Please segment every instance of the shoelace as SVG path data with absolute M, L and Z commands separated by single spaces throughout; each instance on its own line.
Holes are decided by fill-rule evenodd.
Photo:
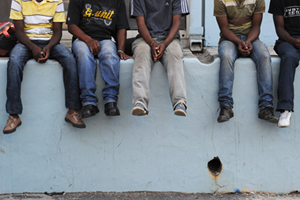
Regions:
M 6 127 L 12 127 L 12 125 L 13 125 L 15 121 L 13 117 L 11 116 L 10 115 L 6 124 Z
M 280 118 L 286 119 L 287 117 L 288 119 L 289 113 L 289 112 L 284 111 L 286 112 L 281 113 Z
M 73 113 L 73 115 L 76 121 L 80 123 L 84 123 L 79 114 L 80 113 L 75 112 L 77 113 Z

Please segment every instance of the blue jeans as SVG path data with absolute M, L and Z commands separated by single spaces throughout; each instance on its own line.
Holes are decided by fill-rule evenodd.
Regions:
M 250 56 L 256 65 L 257 75 L 257 81 L 259 94 L 259 98 L 258 105 L 260 109 L 267 107 L 273 107 L 273 88 L 272 73 L 271 60 L 269 52 L 264 43 L 257 39 L 252 44 L 253 48 L 252 52 Z M 234 65 L 235 61 L 238 57 L 238 46 L 234 43 L 225 39 L 220 42 L 218 50 L 221 62 L 220 64 L 219 81 L 219 87 L 218 100 L 221 106 L 225 106 L 233 108 L 233 104 L 232 91 L 234 76 Z M 238 36 L 239 39 L 246 41 L 247 37 L 245 36 Z
M 7 87 L 6 92 L 7 96 L 6 109 L 7 113 L 12 114 L 21 114 L 23 109 L 20 95 L 21 91 L 21 84 L 23 77 L 23 73 L 24 67 L 26 63 L 29 59 L 33 58 L 32 52 L 29 48 L 19 42 L 13 49 L 10 54 L 7 71 Z M 65 106 L 70 109 L 80 109 L 81 107 L 79 95 L 78 78 L 76 66 L 76 62 L 74 56 L 67 47 L 60 44 L 58 44 L 51 49 L 49 59 L 55 59 L 62 65 L 63 69 L 63 78 L 65 90 Z M 41 48 L 45 47 L 50 41 L 41 41 L 37 40 L 32 42 Z
M 280 65 L 280 69 L 278 81 L 278 98 L 277 111 L 286 110 L 293 111 L 294 109 L 294 85 L 293 85 L 296 69 L 298 67 L 300 58 L 300 53 L 299 49 L 297 49 L 291 44 L 290 43 L 279 40 L 277 40 L 274 49 L 281 59 Z M 300 38 L 300 36 L 292 36 L 295 38 Z
M 76 57 L 79 79 L 79 85 L 81 92 L 80 98 L 83 106 L 90 104 L 96 106 L 98 101 L 96 94 L 95 96 L 96 86 L 96 79 L 97 61 L 95 57 L 91 53 L 86 43 L 78 39 L 73 42 L 72 49 Z M 98 55 L 100 68 L 103 79 L 105 83 L 105 86 L 102 91 L 104 103 L 114 102 L 118 102 L 119 86 L 119 79 L 120 63 L 120 59 L 117 54 L 116 44 L 110 40 L 103 40 L 99 42 L 101 50 Z

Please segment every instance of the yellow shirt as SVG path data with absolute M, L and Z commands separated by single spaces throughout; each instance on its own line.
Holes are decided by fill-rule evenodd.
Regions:
M 24 20 L 24 30 L 27 36 L 32 40 L 50 40 L 53 34 L 53 22 L 65 22 L 65 17 L 63 1 L 61 0 L 44 0 L 38 4 L 35 0 L 12 0 L 11 10 L 10 14 L 10 18 L 14 20 Z

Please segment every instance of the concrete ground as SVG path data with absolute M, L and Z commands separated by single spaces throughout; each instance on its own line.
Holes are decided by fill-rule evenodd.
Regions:
M 197 199 L 202 200 L 287 200 L 300 199 L 300 195 L 297 191 L 289 194 L 282 194 L 260 193 L 254 193 L 228 194 L 223 194 L 219 193 L 215 194 L 186 193 L 162 192 L 131 192 L 117 193 L 113 192 L 109 193 L 95 192 L 69 193 L 65 193 L 39 194 L 34 193 L 14 194 L 0 194 L 0 200 L 24 200 L 22 199 L 30 200 L 193 200 Z

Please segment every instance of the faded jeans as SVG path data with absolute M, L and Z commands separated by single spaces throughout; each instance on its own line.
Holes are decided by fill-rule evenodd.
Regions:
M 81 92 L 80 96 L 83 106 L 88 105 L 92 105 L 97 106 L 98 99 L 95 94 L 96 88 L 96 82 L 97 60 L 94 56 L 90 51 L 86 43 L 78 39 L 73 42 L 72 49 L 76 57 L 78 70 L 79 80 L 79 85 Z M 102 77 L 105 83 L 105 86 L 102 91 L 103 96 L 104 104 L 111 102 L 118 102 L 119 86 L 120 59 L 117 53 L 116 44 L 110 40 L 103 40 L 99 42 L 101 50 L 98 55 L 100 68 Z
M 151 71 L 154 63 L 151 52 L 151 47 L 147 44 L 143 38 L 139 38 L 132 44 L 132 48 L 134 53 L 133 58 L 134 58 L 133 75 L 132 81 L 133 91 L 133 105 L 140 103 L 147 109 L 150 98 L 150 92 L 149 88 Z M 165 50 L 164 54 L 160 60 L 164 66 L 167 72 L 168 79 L 169 85 L 169 93 L 171 98 L 173 109 L 177 104 L 182 103 L 186 106 L 186 88 L 184 76 L 183 63 L 182 59 L 183 55 L 182 48 L 179 39 L 174 39 L 168 46 Z M 160 38 L 152 38 L 157 44 L 161 43 L 165 40 L 165 36 Z
M 273 88 L 272 73 L 271 60 L 270 55 L 267 48 L 264 43 L 263 43 L 258 39 L 252 42 L 253 49 L 250 55 L 251 59 L 255 62 L 256 66 L 257 74 L 257 81 L 259 96 L 258 106 L 261 109 L 268 107 L 273 107 Z M 232 42 L 224 39 L 220 42 L 218 50 L 220 58 L 219 86 L 218 99 L 220 106 L 224 106 L 228 107 L 233 108 L 233 103 L 232 92 L 234 76 L 234 64 L 238 56 L 238 46 Z M 247 37 L 245 36 L 238 36 L 239 39 L 246 41 Z
M 13 49 L 10 54 L 7 71 L 7 87 L 6 92 L 7 96 L 6 109 L 7 113 L 12 114 L 21 114 L 23 109 L 20 95 L 21 93 L 21 84 L 23 77 L 23 73 L 24 67 L 26 63 L 29 59 L 33 58 L 32 52 L 29 48 L 19 42 Z M 81 105 L 79 95 L 78 78 L 75 59 L 73 55 L 68 48 L 61 44 L 57 44 L 51 49 L 49 59 L 56 59 L 60 63 L 63 68 L 63 78 L 65 90 L 65 104 L 66 108 L 73 109 L 80 109 Z M 50 41 L 34 40 L 36 41 L 31 41 L 41 48 L 45 47 Z

